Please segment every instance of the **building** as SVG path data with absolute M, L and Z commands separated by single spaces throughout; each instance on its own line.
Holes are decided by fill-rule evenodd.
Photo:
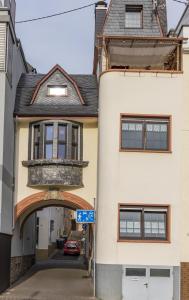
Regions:
M 25 73 L 28 71 L 28 67 L 24 57 L 20 41 L 17 38 L 15 32 L 15 1 L 1 0 L 0 3 L 0 99 L 1 103 L 0 120 L 0 175 L 0 253 L 0 292 L 8 287 L 10 274 L 10 257 L 12 232 L 14 221 L 13 222 L 14 202 L 13 196 L 14 188 L 14 125 L 13 115 L 16 91 L 17 86 L 21 73 Z
M 35 211 L 46 208 L 51 206 L 68 208 L 72 210 L 81 209 L 92 209 L 97 188 L 96 182 L 97 164 L 97 142 L 98 136 L 97 123 L 98 93 L 96 75 L 69 75 L 58 64 L 50 70 L 48 74 L 23 74 L 18 84 L 14 114 L 16 125 L 15 171 L 16 182 L 15 183 L 15 227 L 12 242 L 12 278 L 16 279 L 28 268 L 31 266 L 35 257 L 35 250 L 33 246 L 35 239 L 32 235 L 32 229 L 35 228 Z M 70 214 L 65 209 L 66 225 L 66 231 L 70 231 Z M 23 249 L 22 245 L 27 243 L 26 247 Z M 28 222 L 33 225 L 26 227 Z M 27 228 L 27 234 L 22 234 Z M 93 255 L 91 250 L 89 257 Z M 21 262 L 18 269 L 18 261 Z M 25 236 L 30 238 L 25 240 Z
M 46 259 L 52 251 L 58 232 L 54 232 L 56 222 L 56 231 L 70 231 L 76 224 L 70 221 L 72 212 L 77 209 L 93 209 L 96 197 L 97 214 L 96 257 L 96 295 L 103 300 L 151 300 L 189 300 L 189 258 L 188 181 L 189 177 L 188 158 L 189 142 L 188 95 L 189 43 L 184 38 L 189 37 L 189 11 L 187 7 L 174 33 L 167 34 L 167 14 L 165 0 L 111 0 L 109 8 L 104 0 L 96 3 L 95 14 L 94 75 L 71 75 L 58 65 L 54 66 L 47 74 L 28 73 L 28 65 L 25 61 L 20 43 L 14 37 L 14 1 L 1 1 L 0 10 L 0 76 L 2 107 L 1 162 L 2 168 L 0 216 L 0 251 L 0 292 L 8 287 L 11 266 L 11 282 L 13 282 L 31 266 L 36 258 L 36 238 L 38 242 L 37 256 Z M 92 225 L 85 236 L 88 242 L 87 257 L 91 263 L 94 258 Z M 15 134 L 15 155 L 13 164 L 13 154 L 14 132 Z M 39 242 L 37 232 L 43 237 Z M 64 213 L 64 225 L 61 217 Z M 44 237 L 42 227 L 46 230 Z
M 188 137 L 189 139 L 188 132 L 189 128 L 188 107 L 188 95 L 189 73 L 189 43 L 187 39 L 183 46 L 183 93 L 184 91 L 183 100 L 183 112 L 182 117 L 183 121 L 182 128 L 182 203 L 181 207 L 182 211 L 181 224 L 181 242 L 180 240 L 181 246 L 181 300 L 187 300 L 189 297 L 189 234 L 188 230 L 189 226 L 188 212 L 189 206 L 188 199 L 189 193 L 188 182 L 189 178 L 188 165 L 189 161 L 188 160 Z M 175 30 L 175 34 L 180 37 L 189 38 L 189 10 L 187 6 Z
M 96 40 L 94 68 L 99 76 L 99 133 L 97 215 L 97 262 L 96 266 L 97 296 L 104 300 L 129 300 L 133 299 L 152 300 L 180 300 L 180 278 L 184 265 L 180 263 L 188 260 L 187 216 L 188 200 L 187 196 L 188 186 L 188 173 L 185 169 L 188 158 L 188 135 L 182 131 L 188 131 L 188 104 L 184 102 L 184 78 L 182 66 L 182 37 L 167 37 L 166 3 L 162 1 L 138 0 L 134 1 L 124 0 L 111 0 L 107 14 L 103 13 L 106 9 L 106 5 L 100 0 L 100 6 L 96 8 L 96 20 L 98 36 Z M 185 190 L 183 190 L 183 180 L 181 172 L 185 175 Z M 186 115 L 183 126 L 183 116 L 184 110 Z M 101 20 L 97 19 L 100 10 Z M 183 228 L 183 241 L 180 233 Z M 185 253 L 187 259 L 182 256 L 181 252 Z M 187 160 L 183 161 L 183 152 Z M 183 300 L 189 299 L 185 296 Z

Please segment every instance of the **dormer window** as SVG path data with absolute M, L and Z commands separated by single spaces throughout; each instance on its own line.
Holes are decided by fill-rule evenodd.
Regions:
M 68 90 L 67 85 L 49 85 L 48 88 L 48 96 L 67 96 L 68 94 Z
M 140 5 L 126 5 L 125 22 L 125 27 L 128 28 L 142 28 L 142 6 Z

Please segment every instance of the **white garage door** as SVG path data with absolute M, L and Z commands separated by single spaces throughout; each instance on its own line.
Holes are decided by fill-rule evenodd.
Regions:
M 123 300 L 163 300 L 173 300 L 173 268 L 151 267 L 135 267 L 125 266 L 123 274 Z

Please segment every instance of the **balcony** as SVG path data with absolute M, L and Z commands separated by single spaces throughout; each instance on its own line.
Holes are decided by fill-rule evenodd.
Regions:
M 182 72 L 182 46 L 185 39 L 181 38 L 171 37 L 154 37 L 120 36 L 104 36 L 99 38 L 99 45 L 101 42 L 104 51 L 105 63 L 105 70 L 123 70 L 126 72 L 144 71 L 147 72 L 166 72 L 177 73 Z
M 32 187 L 41 186 L 54 186 L 75 187 L 82 187 L 83 183 L 82 179 L 83 177 L 83 168 L 88 166 L 88 162 L 72 160 L 50 159 L 52 160 L 36 160 L 24 161 L 22 162 L 23 166 L 28 167 L 28 186 Z

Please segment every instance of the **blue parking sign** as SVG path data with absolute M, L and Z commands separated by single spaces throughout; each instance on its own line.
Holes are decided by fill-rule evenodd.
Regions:
M 76 210 L 76 222 L 79 223 L 95 223 L 95 211 L 93 210 Z

